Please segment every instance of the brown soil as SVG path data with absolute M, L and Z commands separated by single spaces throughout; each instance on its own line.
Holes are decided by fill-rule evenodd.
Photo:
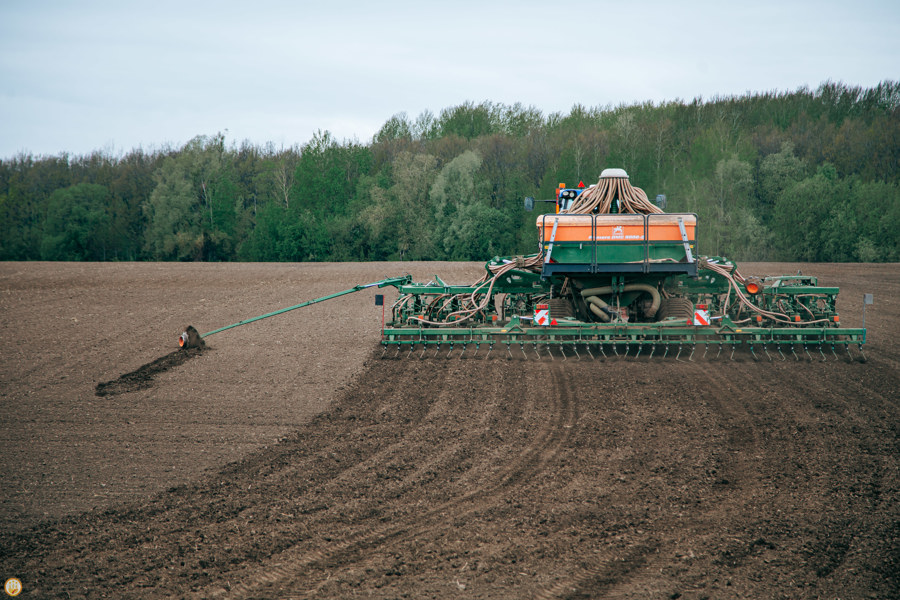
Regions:
M 839 285 L 843 325 L 860 326 L 863 293 L 875 293 L 875 305 L 867 307 L 867 363 L 819 355 L 754 360 L 748 355 L 695 360 L 548 358 L 494 352 L 493 357 L 380 358 L 377 342 L 382 317 L 371 289 L 208 337 L 208 349 L 174 352 L 185 321 L 205 331 L 362 283 L 409 272 L 416 278 L 467 282 L 479 276 L 479 265 L 442 263 L 260 265 L 0 263 L 0 422 L 2 576 L 22 579 L 25 597 L 424 598 L 900 598 L 900 422 L 897 417 L 900 383 L 900 269 L 895 265 L 742 265 L 744 275 L 802 272 L 819 276 L 821 285 Z

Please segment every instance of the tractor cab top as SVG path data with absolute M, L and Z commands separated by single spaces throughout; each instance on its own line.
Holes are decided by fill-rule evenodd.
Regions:
M 566 188 L 564 183 L 560 183 L 556 193 L 556 214 L 567 210 L 573 204 L 575 200 L 585 189 L 583 182 L 580 183 L 578 188 Z

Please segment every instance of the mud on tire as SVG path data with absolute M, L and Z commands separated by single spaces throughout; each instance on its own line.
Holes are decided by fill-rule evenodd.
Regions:
M 571 302 L 566 298 L 553 298 L 548 301 L 548 306 L 550 313 L 550 317 L 553 319 L 572 318 L 575 316 L 574 312 L 574 308 Z
M 664 298 L 661 302 L 660 307 L 656 315 L 657 321 L 661 321 L 671 317 L 681 319 L 692 319 L 694 306 L 692 302 L 687 298 L 683 297 L 673 297 L 669 298 Z

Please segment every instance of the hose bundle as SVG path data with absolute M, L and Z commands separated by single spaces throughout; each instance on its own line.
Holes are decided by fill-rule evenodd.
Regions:
M 511 260 L 507 259 L 500 265 L 488 264 L 489 273 L 485 273 L 480 280 L 473 284 L 474 289 L 471 293 L 451 295 L 449 294 L 438 296 L 429 304 L 440 312 L 454 301 L 458 301 L 462 308 L 448 314 L 442 321 L 429 320 L 424 317 L 411 317 L 407 320 L 433 326 L 449 326 L 458 325 L 469 320 L 485 309 L 493 298 L 492 290 L 496 281 L 510 270 L 515 269 L 523 269 L 539 272 L 543 261 L 543 253 L 537 255 L 521 257 Z M 393 307 L 399 307 L 411 300 L 411 295 L 400 297 Z
M 630 184 L 627 173 L 622 169 L 607 169 L 602 172 L 598 183 L 580 194 L 565 213 L 570 214 L 611 213 L 614 200 L 618 200 L 618 213 L 638 213 L 643 214 L 663 212 L 660 208 L 650 202 L 645 192 L 640 188 L 634 187 Z
M 712 260 L 705 258 L 701 258 L 700 267 L 717 273 L 725 278 L 729 283 L 729 288 L 725 300 L 722 305 L 723 316 L 727 311 L 732 290 L 734 291 L 738 302 L 748 310 L 781 324 L 796 325 L 800 324 L 807 325 L 830 322 L 827 318 L 816 318 L 811 314 L 811 319 L 799 323 L 790 319 L 787 314 L 770 311 L 756 305 L 742 292 L 740 284 L 745 283 L 745 278 L 734 268 L 729 268 Z M 742 321 L 735 321 L 736 325 L 751 320 L 746 319 Z

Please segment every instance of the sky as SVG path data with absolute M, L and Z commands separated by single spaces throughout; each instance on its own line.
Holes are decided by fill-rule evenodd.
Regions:
M 228 144 L 302 146 L 318 131 L 330 131 L 336 139 L 368 143 L 389 118 L 403 112 L 412 121 L 425 110 L 435 114 L 468 101 L 525 105 L 545 114 L 567 113 L 577 104 L 587 107 L 679 100 L 817 87 L 828 80 L 865 87 L 900 78 L 900 4 L 897 0 L 708 2 L 639 0 L 613 2 L 390 1 L 383 2 L 276 0 L 200 2 L 159 0 L 138 3 L 125 0 L 0 0 L 0 160 L 23 153 L 41 156 L 102 152 L 118 156 L 138 147 L 148 151 L 182 145 L 196 136 L 223 133 Z

